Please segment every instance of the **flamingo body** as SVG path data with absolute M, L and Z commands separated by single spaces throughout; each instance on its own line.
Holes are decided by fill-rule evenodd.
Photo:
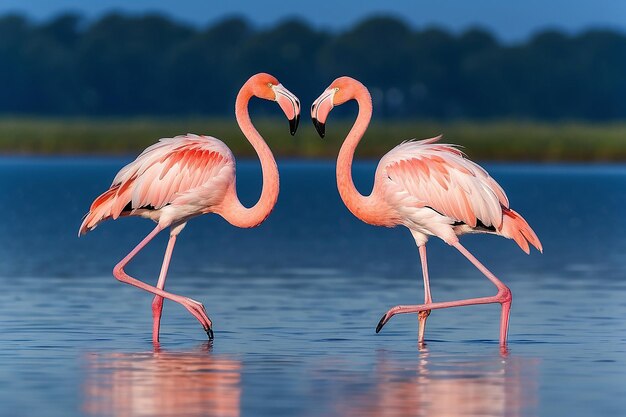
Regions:
M 235 176 L 235 160 L 229 148 L 221 141 L 213 137 L 189 134 L 170 138 L 165 138 L 144 150 L 137 158 L 119 171 L 108 190 L 95 199 L 80 228 L 79 234 L 85 234 L 107 219 L 116 219 L 121 216 L 137 216 L 151 219 L 161 224 L 167 225 L 184 222 L 190 218 L 215 211 L 223 201 L 227 192 L 234 190 Z
M 417 141 L 413 140 L 404 142 L 383 156 L 377 168 L 373 193 L 380 193 L 381 197 L 393 210 L 387 218 L 395 225 L 404 225 L 412 231 L 418 245 L 427 243 L 428 236 L 437 236 L 451 245 L 457 240 L 456 236 L 468 233 L 490 233 L 514 239 L 525 253 L 529 253 L 529 243 L 542 251 L 540 241 L 525 220 L 509 207 L 509 201 L 503 189 L 482 167 L 470 160 L 453 145 L 438 143 L 440 137 Z

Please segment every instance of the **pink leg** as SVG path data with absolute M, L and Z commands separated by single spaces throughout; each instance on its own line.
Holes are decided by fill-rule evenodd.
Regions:
M 390 318 L 397 314 L 418 313 L 422 311 L 470 305 L 496 303 L 500 303 L 502 307 L 500 331 L 500 345 L 505 347 L 507 338 L 509 316 L 512 299 L 512 295 L 510 289 L 501 282 L 468 251 L 458 242 L 452 244 L 456 248 L 469 260 L 497 287 L 498 291 L 496 295 L 491 297 L 485 297 L 446 302 L 432 303 L 410 306 L 396 306 L 389 310 L 381 319 L 376 329 L 377 334 L 388 321 Z
M 202 325 L 211 340 L 213 336 L 212 327 L 212 323 L 206 314 L 206 310 L 202 304 L 189 298 L 167 292 L 162 289 L 155 287 L 140 281 L 128 275 L 123 269 L 136 255 L 142 249 L 163 229 L 158 224 L 153 231 L 145 238 L 123 259 L 114 267 L 113 274 L 120 281 L 132 285 L 159 296 L 177 302 L 186 308 Z
M 423 275 L 424 283 L 425 299 L 424 303 L 427 304 L 432 303 L 431 292 L 430 293 L 428 270 L 427 264 L 426 249 L 425 245 L 419 246 L 419 250 Z M 426 322 L 427 319 L 430 314 L 431 310 L 426 310 L 418 312 L 419 329 L 418 327 L 418 343 L 423 345 L 424 341 L 424 337 Z
M 500 336 L 500 345 L 505 347 L 507 339 L 510 311 L 512 300 L 512 294 L 509 288 L 497 278 L 465 248 L 458 242 L 454 246 L 469 260 L 497 287 L 498 291 L 495 297 L 497 298 L 496 302 L 500 303 L 502 307 L 501 315 Z
M 177 236 L 171 234 L 168 242 L 156 288 L 160 289 L 164 289 L 166 278 L 171 257 Z M 157 344 L 159 342 L 160 322 L 162 314 L 163 302 L 163 296 L 155 295 L 152 303 L 153 325 L 153 343 Z

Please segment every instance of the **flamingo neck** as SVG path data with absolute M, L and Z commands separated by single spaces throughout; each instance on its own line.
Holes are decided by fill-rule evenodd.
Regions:
M 270 149 L 262 137 L 253 125 L 249 115 L 248 104 L 253 95 L 249 84 L 244 84 L 237 97 L 235 107 L 236 119 L 241 130 L 253 147 L 259 157 L 261 165 L 263 182 L 260 198 L 253 207 L 247 208 L 242 205 L 237 194 L 234 180 L 224 201 L 223 208 L 220 213 L 227 221 L 235 226 L 245 228 L 256 227 L 268 217 L 276 203 L 279 192 L 279 174 L 275 160 Z
M 347 136 L 339 152 L 336 169 L 337 184 L 339 193 L 347 208 L 358 218 L 367 223 L 377 225 L 383 225 L 382 211 L 383 205 L 379 200 L 377 194 L 373 193 L 368 196 L 363 196 L 355 187 L 352 177 L 352 164 L 355 151 L 364 134 L 367 129 L 372 116 L 372 102 L 371 97 L 366 87 L 359 83 L 354 84 L 355 92 L 353 98 L 357 101 L 359 109 L 358 115 L 354 124 Z

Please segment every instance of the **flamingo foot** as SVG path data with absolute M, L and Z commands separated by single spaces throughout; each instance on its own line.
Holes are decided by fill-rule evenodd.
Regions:
M 177 296 L 174 300 L 184 306 L 200 323 L 207 334 L 207 335 L 211 341 L 213 338 L 212 322 L 208 316 L 205 308 L 203 304 L 194 300 L 190 298 L 185 297 Z
M 203 304 L 189 298 L 182 297 L 177 301 L 182 304 L 201 324 L 211 342 L 214 338 L 214 333 L 212 329 L 212 322 L 206 313 L 206 310 Z M 163 305 L 163 298 L 159 296 L 155 296 L 152 304 L 153 320 L 153 342 L 155 345 L 159 343 L 160 329 L 160 323 Z
M 425 320 L 428 316 L 432 307 L 430 302 L 426 304 L 411 306 L 396 306 L 387 311 L 383 316 L 379 322 L 376 328 L 376 333 L 379 333 L 383 327 L 394 315 L 399 314 L 414 313 L 418 313 L 418 317 L 422 318 L 422 313 L 427 311 L 428 312 L 424 317 L 424 323 L 425 325 Z
M 382 328 L 386 323 L 388 321 L 387 314 L 388 313 L 385 313 L 377 325 L 375 332 L 378 334 Z

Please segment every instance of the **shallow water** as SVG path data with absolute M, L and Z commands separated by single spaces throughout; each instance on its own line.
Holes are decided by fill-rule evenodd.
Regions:
M 275 211 L 259 229 L 238 230 L 214 215 L 192 220 L 177 243 L 167 283 L 168 289 L 203 302 L 215 324 L 216 340 L 210 345 L 198 323 L 180 306 L 165 302 L 160 350 L 151 345 L 151 295 L 114 281 L 110 269 L 153 227 L 146 219 L 126 219 L 106 223 L 82 239 L 75 237 L 81 218 L 94 197 L 107 186 L 115 173 L 128 159 L 74 159 L 0 158 L 1 205 L 5 217 L 0 227 L 0 382 L 0 415 L 5 416 L 432 416 L 556 416 L 621 415 L 626 409 L 626 245 L 622 212 L 626 202 L 626 166 L 486 165 L 507 191 L 513 207 L 527 218 L 543 242 L 545 253 L 526 256 L 513 242 L 491 236 L 467 236 L 462 242 L 514 291 L 509 351 L 502 355 L 498 346 L 499 307 L 492 305 L 433 311 L 428 321 L 426 348 L 416 348 L 416 316 L 395 316 L 378 336 L 373 331 L 382 313 L 395 304 L 420 303 L 423 294 L 417 250 L 407 230 L 377 228 L 360 223 L 344 208 L 335 189 L 333 163 L 281 161 L 281 194 Z M 494 294 L 493 288 L 459 253 L 434 239 L 428 247 L 433 298 L 445 300 Z M 155 283 L 166 241 L 163 234 L 128 267 L 131 274 Z M 244 203 L 252 204 L 261 188 L 258 163 L 239 163 L 238 182 Z M 356 183 L 363 191 L 369 188 L 375 164 L 365 162 L 355 166 Z

